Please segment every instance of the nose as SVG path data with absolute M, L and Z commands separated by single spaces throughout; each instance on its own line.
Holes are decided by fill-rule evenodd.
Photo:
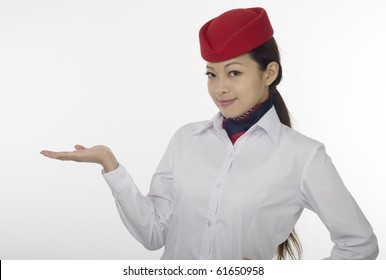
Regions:
M 217 95 L 221 95 L 225 94 L 229 92 L 229 86 L 227 84 L 226 79 L 223 78 L 219 78 L 218 81 L 217 85 L 216 90 L 215 89 Z
M 218 95 L 222 95 L 228 93 L 226 92 L 228 91 L 223 88 L 217 88 L 216 91 L 217 96 Z

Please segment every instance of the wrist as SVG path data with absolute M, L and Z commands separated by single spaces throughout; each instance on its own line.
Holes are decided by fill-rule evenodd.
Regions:
M 112 153 L 110 149 L 106 149 L 101 160 L 100 164 L 102 165 L 104 173 L 106 173 L 115 170 L 117 167 L 118 169 L 119 164 L 113 153 Z
M 119 164 L 117 161 L 113 161 L 115 162 L 109 162 L 102 164 L 103 168 L 103 172 L 106 173 L 110 172 L 118 168 Z

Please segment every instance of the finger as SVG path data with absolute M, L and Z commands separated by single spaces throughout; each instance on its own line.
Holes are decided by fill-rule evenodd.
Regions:
M 40 153 L 45 156 L 51 158 L 55 158 L 56 154 L 55 156 L 56 152 L 46 150 L 42 150 Z
M 53 159 L 64 160 L 72 160 L 74 159 L 73 152 L 57 152 L 44 150 L 40 152 L 42 153 L 41 154 L 45 156 Z
M 85 147 L 81 145 L 78 144 L 74 146 L 76 150 L 81 150 L 85 149 Z
M 69 160 L 76 161 L 74 154 L 74 152 L 57 152 L 55 156 L 55 159 L 61 160 L 65 160 L 65 161 Z

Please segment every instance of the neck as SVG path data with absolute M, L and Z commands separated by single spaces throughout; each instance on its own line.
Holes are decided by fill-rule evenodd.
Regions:
M 253 107 L 245 113 L 239 116 L 233 118 L 229 118 L 235 121 L 242 121 L 244 119 L 248 118 L 248 116 L 256 110 L 262 103 L 259 103 Z
M 273 101 L 271 95 L 267 100 L 263 102 L 256 105 L 245 113 L 240 116 L 233 118 L 224 119 L 223 123 L 223 127 L 226 131 L 232 142 L 234 144 L 238 138 L 242 136 L 247 130 L 260 120 L 263 115 L 273 106 Z

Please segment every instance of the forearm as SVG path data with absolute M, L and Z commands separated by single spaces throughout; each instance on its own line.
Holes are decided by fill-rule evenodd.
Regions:
M 148 249 L 153 250 L 161 248 L 164 244 L 164 230 L 163 226 L 164 222 L 161 213 L 156 213 L 156 208 L 153 201 L 141 193 L 134 183 L 131 177 L 124 168 L 123 166 L 121 166 L 109 173 L 104 173 L 103 175 L 107 183 L 110 187 L 112 191 L 120 217 L 126 227 L 135 238 Z
M 335 244 L 331 252 L 331 255 L 325 259 L 336 260 L 342 260 L 346 259 L 353 260 L 372 260 L 377 258 L 379 252 L 378 243 L 377 239 L 374 233 L 370 232 L 367 237 L 365 236 L 360 239 L 352 241 L 348 240 L 348 242 L 337 244 Z

